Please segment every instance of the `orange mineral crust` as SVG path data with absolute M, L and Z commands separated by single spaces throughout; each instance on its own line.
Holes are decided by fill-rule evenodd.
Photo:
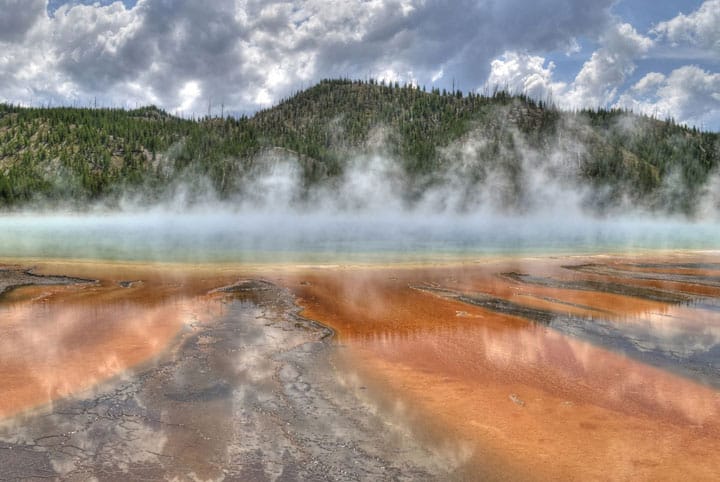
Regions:
M 368 385 L 417 411 L 418 430 L 435 434 L 438 447 L 456 443 L 459 452 L 470 443 L 474 451 L 468 458 L 470 465 L 496 464 L 497 476 L 513 474 L 530 479 L 577 479 L 714 480 L 720 470 L 720 393 L 715 387 L 664 364 L 624 355 L 621 349 L 560 331 L 523 314 L 550 313 L 608 319 L 614 328 L 640 337 L 649 332 L 655 340 L 672 340 L 677 330 L 700 331 L 707 337 L 719 337 L 720 316 L 717 311 L 697 308 L 690 302 L 667 302 L 698 294 L 675 284 L 665 291 L 644 291 L 645 281 L 613 274 L 606 284 L 574 284 L 575 289 L 553 288 L 547 280 L 601 280 L 603 275 L 568 269 L 567 265 L 620 263 L 628 260 L 604 258 L 507 261 L 453 267 L 309 270 L 284 280 L 304 308 L 303 315 L 333 326 L 349 363 L 368 380 Z M 544 287 L 507 278 L 506 273 L 521 273 L 543 279 Z M 674 258 L 653 261 L 669 264 L 669 275 L 676 271 Z M 512 302 L 512 313 L 497 308 L 503 300 Z M 475 305 L 467 301 L 490 298 L 493 304 Z M 705 276 L 705 272 L 694 266 L 694 276 Z M 629 294 L 618 293 L 618 285 L 626 286 Z M 706 274 L 710 284 L 715 273 Z
M 335 329 L 337 381 L 360 380 L 361 394 L 391 424 L 406 429 L 447 461 L 457 479 L 572 479 L 715 480 L 720 468 L 720 383 L 717 360 L 712 357 L 720 343 L 720 255 L 686 254 L 508 259 L 438 265 L 329 266 L 149 265 L 122 263 L 43 261 L 32 273 L 98 280 L 65 286 L 28 286 L 5 292 L 0 300 L 0 419 L 76 394 L 117 376 L 132 376 L 134 367 L 146 366 L 164 353 L 175 353 L 185 332 L 220 316 L 217 289 L 247 277 L 274 282 L 292 291 L 306 316 Z
M 84 390 L 124 372 L 129 368 L 150 361 L 169 346 L 186 324 L 215 309 L 203 295 L 208 289 L 222 284 L 222 279 L 206 280 L 194 275 L 174 270 L 86 263 L 82 264 L 67 263 L 41 266 L 34 272 L 41 273 L 48 272 L 94 279 L 100 277 L 99 282 L 68 286 L 31 286 L 19 288 L 4 294 L 0 306 L 0 374 L 3 395 L 0 399 L 0 419 Z

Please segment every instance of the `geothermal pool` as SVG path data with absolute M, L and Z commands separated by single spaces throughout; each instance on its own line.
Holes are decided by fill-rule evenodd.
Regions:
M 365 213 L 328 212 L 290 213 L 233 211 L 223 207 L 185 212 L 149 210 L 123 213 L 69 214 L 21 214 L 0 216 L 0 257 L 16 257 L 198 263 L 293 263 L 398 262 L 419 261 L 447 257 L 580 253 L 598 253 L 668 249 L 719 250 L 720 223 L 708 221 L 689 222 L 680 220 L 634 217 L 620 217 L 597 219 L 562 213 L 526 216 L 502 216 L 495 214 L 458 215 L 427 212 L 374 211 Z
M 720 326 L 720 267 L 718 256 L 663 255 L 659 256 L 608 257 L 602 256 L 498 260 L 448 267 L 324 271 L 298 277 L 306 283 L 296 290 L 307 315 L 337 328 L 339 341 L 350 347 L 357 367 L 363 367 L 378 393 L 394 393 L 432 433 L 456 441 L 455 452 L 473 465 L 501 467 L 514 477 L 533 479 L 676 479 L 690 474 L 693 479 L 712 479 L 720 466 L 716 452 L 720 439 L 719 344 Z
M 170 231 L 112 226 L 75 236 L 51 231 L 44 223 L 5 221 L 0 298 L 0 477 L 123 478 L 273 479 L 539 479 L 713 479 L 720 470 L 720 258 L 710 226 L 673 237 L 672 230 L 648 232 L 643 239 L 635 230 L 602 229 L 611 249 L 569 236 L 549 237 L 539 248 L 521 249 L 510 240 L 533 230 L 496 234 L 504 242 L 471 244 L 480 231 L 466 229 L 463 243 L 439 236 L 429 241 L 402 234 L 413 250 L 389 249 L 398 240 L 392 235 L 374 246 L 369 238 L 329 237 L 331 249 L 304 252 L 292 242 L 268 243 L 260 256 L 243 244 L 233 248 L 232 235 L 181 238 Z M 694 238 L 693 250 L 675 249 Z

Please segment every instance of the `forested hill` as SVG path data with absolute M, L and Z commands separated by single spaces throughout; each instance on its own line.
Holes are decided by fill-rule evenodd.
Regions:
M 305 193 L 319 184 L 331 184 L 345 175 L 349 163 L 380 156 L 402 173 L 401 195 L 410 205 L 426 190 L 447 182 L 469 194 L 503 185 L 502 204 L 521 211 L 538 174 L 570 189 L 582 188 L 588 208 L 601 212 L 628 202 L 655 211 L 692 213 L 710 178 L 720 167 L 720 135 L 617 110 L 565 112 L 528 98 L 499 92 L 483 96 L 372 82 L 327 80 L 251 117 L 180 119 L 152 106 L 140 109 L 24 108 L 0 103 L 0 206 L 6 209 L 35 203 L 60 202 L 82 207 L 96 201 L 111 202 L 129 193 L 153 201 L 180 184 L 199 190 L 212 190 L 220 199 L 241 196 L 270 164 L 281 162 L 297 165 Z M 472 209 L 472 201 L 460 208 Z

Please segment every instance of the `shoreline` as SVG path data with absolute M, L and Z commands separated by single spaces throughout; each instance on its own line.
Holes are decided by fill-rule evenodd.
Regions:
M 281 270 L 301 271 L 307 269 L 373 269 L 420 268 L 430 266 L 452 267 L 489 262 L 498 262 L 527 259 L 582 258 L 605 258 L 610 257 L 621 258 L 629 256 L 640 258 L 647 258 L 683 256 L 720 256 L 720 249 L 701 248 L 695 249 L 663 248 L 636 248 L 618 247 L 588 251 L 580 251 L 569 249 L 555 252 L 541 251 L 526 251 L 495 253 L 410 253 L 411 260 L 407 261 L 408 253 L 398 252 L 404 260 L 392 259 L 366 259 L 348 260 L 341 255 L 321 261 L 295 260 L 272 261 L 214 260 L 184 260 L 130 259 L 78 258 L 23 256 L 16 257 L 0 256 L 0 265 L 48 266 L 59 265 L 103 265 L 121 267 L 144 268 L 210 270 L 215 273 L 232 271 L 246 273 Z
M 97 284 L 99 280 L 91 279 L 77 278 L 64 275 L 53 275 L 39 274 L 34 272 L 34 268 L 27 268 L 16 266 L 0 264 L 0 299 L 14 290 L 25 287 L 34 286 L 59 286 L 82 285 L 88 285 Z

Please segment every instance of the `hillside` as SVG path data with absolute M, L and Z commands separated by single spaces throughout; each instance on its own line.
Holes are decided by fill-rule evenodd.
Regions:
M 654 211 L 692 213 L 707 181 L 720 164 L 720 135 L 617 110 L 565 112 L 521 96 L 498 92 L 486 96 L 425 90 L 414 87 L 329 79 L 249 118 L 180 119 L 152 106 L 135 110 L 56 108 L 22 108 L 0 103 L 0 207 L 7 209 L 32 203 L 61 202 L 81 207 L 96 201 L 112 202 L 129 193 L 151 201 L 162 197 L 180 183 L 201 190 L 211 189 L 222 199 L 239 197 L 265 169 L 280 157 L 300 168 L 302 188 L 307 193 L 319 184 L 330 184 L 342 177 L 350 161 L 380 155 L 402 172 L 402 197 L 410 204 L 432 186 L 445 185 L 464 192 L 468 201 L 459 208 L 472 209 L 476 192 L 491 190 L 503 184 L 500 203 L 509 209 L 522 210 L 537 176 L 585 193 L 583 202 L 593 211 L 606 211 L 628 202 Z

